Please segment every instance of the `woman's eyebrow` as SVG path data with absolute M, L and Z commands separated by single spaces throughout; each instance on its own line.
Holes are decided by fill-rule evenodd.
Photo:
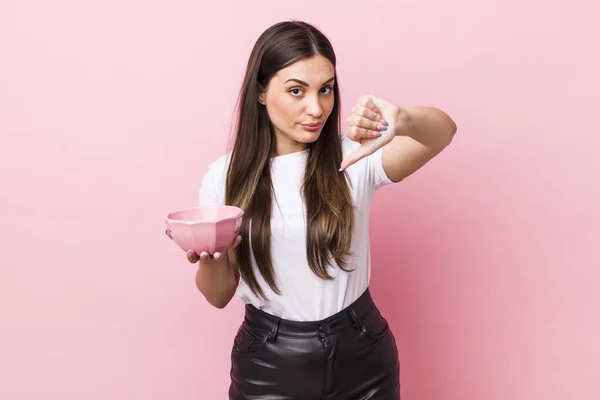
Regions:
M 286 83 L 292 81 L 307 87 L 311 86 L 309 84 L 301 80 L 293 78 L 289 79 L 284 83 Z M 322 86 L 335 80 L 335 77 L 333 77 L 328 80 L 324 82 L 321 86 Z

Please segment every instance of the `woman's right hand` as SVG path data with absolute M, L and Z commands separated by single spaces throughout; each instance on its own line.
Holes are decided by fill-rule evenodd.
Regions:
M 211 263 L 209 262 L 219 261 L 223 254 L 222 252 L 216 252 L 211 255 L 205 251 L 198 254 L 193 251 L 194 250 L 190 250 L 185 254 L 187 254 L 187 258 L 190 263 L 195 263 L 199 261 L 202 263 Z M 238 236 L 236 240 L 232 246 L 225 251 L 233 249 L 241 243 L 242 237 Z M 165 232 L 168 237 L 172 240 L 171 232 L 168 228 Z

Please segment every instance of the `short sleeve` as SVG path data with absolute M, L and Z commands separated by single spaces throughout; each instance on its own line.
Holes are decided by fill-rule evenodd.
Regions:
M 225 174 L 213 165 L 210 165 L 202 180 L 199 192 L 199 206 L 203 206 L 224 205 L 225 189 Z
M 374 153 L 367 157 L 369 180 L 372 186 L 376 189 L 386 185 L 394 183 L 387 175 L 383 167 L 383 158 L 382 160 L 383 147 L 374 152 Z
M 354 165 L 349 167 L 349 171 L 352 170 L 357 175 L 361 177 L 372 191 L 375 191 L 383 186 L 394 183 L 387 175 L 383 167 L 383 162 L 382 158 L 383 148 L 381 148 L 372 154 L 360 160 Z M 342 144 L 344 156 L 346 156 L 356 150 L 360 145 L 360 144 L 351 140 L 345 136 L 342 136 Z

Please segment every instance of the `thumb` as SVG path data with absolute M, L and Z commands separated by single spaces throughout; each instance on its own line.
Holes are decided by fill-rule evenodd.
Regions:
M 361 146 L 344 158 L 341 164 L 341 167 L 339 171 L 343 171 L 363 158 L 370 154 L 370 150 L 363 146 Z
M 236 248 L 241 242 L 242 240 L 242 236 L 240 235 L 238 235 L 234 243 L 231 248 L 232 249 Z
M 236 255 L 234 251 L 228 251 L 227 255 L 228 255 L 230 264 L 233 265 L 237 264 L 237 260 Z M 234 249 L 240 244 L 242 240 L 242 236 L 238 236 L 235 241 L 234 244 L 229 250 L 233 250 Z

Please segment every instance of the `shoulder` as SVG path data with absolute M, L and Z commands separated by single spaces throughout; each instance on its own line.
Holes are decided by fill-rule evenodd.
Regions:
M 380 187 L 387 184 L 392 183 L 391 181 L 384 171 L 382 161 L 382 148 L 370 155 L 361 159 L 353 165 L 348 168 L 347 171 L 353 184 L 360 184 L 365 185 L 374 191 Z M 360 147 L 360 143 L 354 141 L 342 134 L 341 138 L 343 158 L 346 157 Z
M 212 162 L 208 167 L 202 179 L 199 194 L 199 206 L 212 205 L 224 205 L 227 172 L 231 157 L 230 152 Z
M 342 154 L 344 158 L 345 158 L 353 152 L 360 147 L 360 143 L 357 142 L 350 139 L 344 135 L 341 136 Z M 368 167 L 368 164 L 370 160 L 368 156 L 355 163 L 355 164 L 348 168 L 349 173 L 352 169 L 355 173 L 362 169 L 363 173 Z
M 357 148 L 359 147 L 359 143 L 353 141 L 344 135 L 341 135 L 340 137 L 342 148 L 343 157 L 349 154 Z
M 209 164 L 205 174 L 205 178 L 208 178 L 214 180 L 220 180 L 226 177 L 227 172 L 231 159 L 231 152 L 220 157 Z

